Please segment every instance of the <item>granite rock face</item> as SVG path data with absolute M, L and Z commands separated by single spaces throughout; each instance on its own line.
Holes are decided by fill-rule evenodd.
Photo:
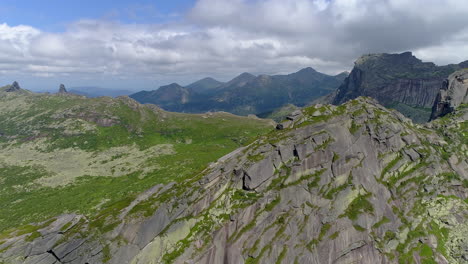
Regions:
M 452 74 L 448 79 L 444 81 L 433 107 L 433 111 L 431 117 L 432 120 L 445 115 L 454 111 L 458 107 L 462 104 L 468 104 L 468 69 L 463 69 Z
M 382 105 L 396 109 L 417 122 L 424 122 L 429 120 L 430 114 L 430 110 L 445 79 L 452 73 L 462 67 L 463 63 L 457 65 L 437 66 L 433 63 L 423 62 L 415 57 L 411 52 L 406 52 L 399 54 L 371 54 L 362 56 L 356 61 L 353 69 L 349 76 L 339 88 L 336 94 L 332 100 L 332 103 L 337 105 L 360 96 L 367 96 L 375 99 Z
M 104 228 L 97 228 L 84 217 L 77 215 L 60 216 L 38 231 L 40 236 L 30 241 L 28 233 L 9 238 L 0 244 L 0 262 L 11 263 L 133 263 L 318 263 L 423 263 L 430 261 L 441 263 L 463 263 L 468 257 L 468 207 L 466 203 L 468 174 L 467 146 L 462 143 L 463 137 L 456 130 L 457 124 L 444 131 L 454 141 L 450 143 L 437 131 L 448 124 L 435 121 L 427 126 L 415 125 L 398 112 L 388 110 L 370 98 L 359 98 L 340 106 L 318 105 L 306 108 L 291 116 L 289 126 L 260 138 L 248 146 L 238 149 L 212 164 L 199 175 L 183 183 L 155 186 L 141 195 L 113 219 L 105 219 Z M 456 117 L 458 122 L 466 122 L 467 115 L 462 113 Z

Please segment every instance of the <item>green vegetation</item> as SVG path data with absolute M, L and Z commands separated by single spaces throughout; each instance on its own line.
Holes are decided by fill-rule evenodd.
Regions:
M 362 232 L 366 231 L 367 229 L 357 224 L 354 224 L 353 226 L 357 231 Z
M 352 220 L 357 220 L 358 216 L 363 213 L 366 213 L 373 214 L 374 210 L 372 204 L 366 199 L 372 196 L 372 195 L 373 194 L 369 193 L 364 195 L 360 195 L 353 200 L 345 211 L 343 215 L 340 215 L 340 217 L 344 217 L 345 216 Z
M 336 239 L 339 235 L 339 231 L 336 232 L 329 236 L 330 239 L 332 240 Z
M 110 155 L 106 160 L 98 161 L 106 165 L 115 163 L 115 167 L 123 170 L 118 177 L 103 176 L 76 175 L 72 182 L 64 185 L 52 186 L 40 184 L 44 181 L 60 180 L 62 176 L 51 171 L 51 164 L 38 165 L 32 164 L 20 157 L 11 160 L 0 168 L 0 203 L 4 206 L 0 207 L 0 231 L 43 220 L 68 212 L 77 212 L 90 218 L 91 225 L 103 231 L 111 230 L 115 224 L 115 216 L 143 191 L 157 184 L 164 184 L 172 181 L 181 182 L 197 175 L 210 163 L 237 148 L 253 141 L 257 136 L 265 133 L 271 129 L 269 122 L 221 113 L 205 115 L 191 115 L 165 112 L 146 106 L 136 104 L 128 99 L 96 98 L 91 99 L 75 96 L 60 96 L 30 93 L 26 95 L 0 98 L 0 130 L 4 134 L 0 149 L 11 149 L 16 150 L 27 144 L 32 144 L 40 156 L 65 149 L 72 155 L 83 155 L 81 151 L 88 152 L 91 165 L 93 158 L 106 151 L 111 151 L 115 148 L 123 148 L 123 152 Z M 136 146 L 138 151 L 144 151 L 164 143 L 174 149 L 163 154 L 145 156 L 138 168 L 125 173 L 125 167 L 133 166 L 131 156 L 132 146 Z M 136 206 L 132 211 L 137 214 L 140 209 L 147 216 L 156 210 L 153 205 L 143 203 Z M 81 156 L 72 156 L 72 160 L 80 160 Z M 13 136 L 15 140 L 4 140 Z
M 351 134 L 355 134 L 362 126 L 363 125 L 355 124 L 357 123 L 353 120 L 351 124 L 351 128 L 350 126 L 349 130 Z
M 275 206 L 279 204 L 281 200 L 281 196 L 278 195 L 272 202 L 268 203 L 265 207 L 265 211 L 272 211 Z
M 381 175 L 381 179 L 383 179 L 383 178 L 388 172 L 389 171 L 401 160 L 402 160 L 403 156 L 399 153 L 398 153 L 397 157 L 391 161 L 386 165 L 382 171 Z
M 276 264 L 280 264 L 283 263 L 283 259 L 286 257 L 287 251 L 288 249 L 286 245 L 285 246 L 284 244 L 283 249 L 278 257 L 276 261 Z
M 372 227 L 374 228 L 378 228 L 383 225 L 383 224 L 391 222 L 390 221 L 390 219 L 385 216 L 383 216 L 381 220 L 373 225 Z

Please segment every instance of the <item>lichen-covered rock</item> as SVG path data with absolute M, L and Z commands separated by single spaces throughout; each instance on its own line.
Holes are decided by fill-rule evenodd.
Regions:
M 468 180 L 463 136 L 450 129 L 446 131 L 453 142 L 448 144 L 438 130 L 443 123 L 436 121 L 429 126 L 414 125 L 411 121 L 367 98 L 358 98 L 338 107 L 325 105 L 303 109 L 299 118 L 291 120 L 289 129 L 277 130 L 222 158 L 194 178 L 181 183 L 155 186 L 139 196 L 127 207 L 118 212 L 116 217 L 106 219 L 107 228 L 95 229 L 95 224 L 77 216 L 64 216 L 40 230 L 40 237 L 26 242 L 27 235 L 14 237 L 0 245 L 0 260 L 9 263 L 21 263 L 25 259 L 31 263 L 244 263 L 421 263 L 429 261 L 441 263 L 464 263 L 467 253 L 466 241 L 467 233 L 468 206 L 465 201 L 468 197 L 467 187 L 463 184 Z M 458 122 L 465 115 L 456 115 Z M 71 222 L 70 227 L 63 229 L 67 222 Z
M 444 82 L 441 88 L 434 104 L 431 116 L 432 120 L 445 115 L 454 111 L 458 107 L 462 104 L 468 104 L 468 69 L 464 69 L 451 74 Z

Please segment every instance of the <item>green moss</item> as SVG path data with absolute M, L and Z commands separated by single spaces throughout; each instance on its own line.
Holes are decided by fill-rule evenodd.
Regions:
M 240 238 L 243 234 L 256 226 L 256 221 L 254 220 L 252 221 L 246 225 L 238 232 L 233 235 L 229 238 L 229 241 L 235 241 Z
M 348 177 L 347 182 L 330 190 L 326 193 L 324 197 L 327 199 L 331 200 L 331 199 L 335 198 L 335 195 L 340 192 L 344 190 L 350 185 L 352 184 L 352 182 L 353 176 L 351 171 L 350 174 Z
M 329 145 L 335 141 L 332 137 L 327 138 L 322 144 L 321 144 L 317 146 L 316 146 L 315 150 L 317 151 L 321 150 L 325 150 Z
M 446 241 L 448 240 L 449 236 L 449 229 L 442 227 L 442 228 L 433 221 L 432 220 L 429 224 L 430 228 L 428 232 L 431 234 L 435 235 L 437 239 L 437 246 L 436 250 L 443 255 L 447 257 L 448 255 L 446 247 Z
M 383 216 L 381 220 L 373 225 L 372 227 L 377 229 L 378 228 L 384 224 L 387 223 L 391 222 L 390 219 L 385 216 Z
M 431 258 L 433 257 L 433 253 L 432 248 L 427 245 L 428 244 L 423 244 L 421 247 L 420 252 L 420 256 L 424 258 Z
M 322 225 L 318 238 L 319 241 L 321 241 L 330 229 L 331 228 L 331 224 L 330 223 L 326 223 Z
M 282 250 L 275 263 L 278 264 L 284 263 L 283 262 L 284 258 L 286 257 L 287 251 L 288 249 L 286 245 L 284 245 Z
M 271 244 L 269 244 L 262 248 L 262 250 L 260 252 L 259 256 L 258 256 L 255 258 L 250 257 L 250 256 L 246 259 L 245 264 L 258 264 L 262 258 L 265 253 L 271 251 Z
M 34 231 L 34 232 L 30 234 L 30 235 L 26 237 L 25 241 L 30 242 L 34 241 L 37 238 L 41 237 L 41 233 L 37 232 L 39 231 Z
M 265 211 L 272 211 L 275 206 L 279 204 L 281 200 L 281 196 L 279 194 L 272 202 L 268 203 L 265 207 Z
M 262 197 L 262 194 L 261 194 L 254 192 L 250 192 L 238 189 L 237 188 L 231 197 L 232 201 L 234 201 L 234 205 L 231 207 L 234 209 L 240 208 L 244 208 L 253 204 L 260 198 Z
M 367 229 L 357 224 L 354 224 L 353 226 L 357 231 L 362 232 L 366 231 Z
M 398 154 L 398 156 L 387 164 L 382 171 L 381 175 L 381 179 L 383 179 L 383 178 L 388 171 L 389 171 L 403 158 L 401 154 Z
M 338 231 L 334 233 L 329 236 L 330 239 L 332 240 L 336 239 L 339 235 L 339 231 Z
M 314 178 L 314 180 L 313 182 L 317 181 L 318 182 L 320 179 L 320 175 L 321 175 L 328 169 L 324 168 L 319 170 L 314 172 L 314 173 L 301 176 L 299 179 L 293 182 L 287 184 L 282 187 L 286 187 L 296 185 L 306 180 L 308 180 Z M 312 183 L 312 185 L 315 185 L 316 183 Z
M 365 195 L 360 195 L 353 200 L 345 211 L 340 217 L 344 217 L 345 216 L 349 218 L 351 220 L 357 220 L 358 216 L 363 213 L 366 213 L 373 214 L 374 210 L 374 209 L 371 203 L 366 199 L 372 195 L 373 194 L 369 193 Z
M 110 250 L 110 248 L 108 244 L 106 244 L 103 249 L 102 252 L 103 257 L 102 259 L 103 263 L 106 263 L 110 261 L 112 257 Z
M 353 120 L 351 124 L 351 128 L 350 126 L 349 130 L 351 134 L 355 134 L 362 126 L 363 125 L 356 124 L 354 120 Z
M 340 156 L 335 152 L 333 152 L 333 155 L 332 162 L 334 162 L 338 160 L 339 160 Z
M 262 161 L 264 159 L 264 155 L 262 154 L 258 154 L 254 155 L 248 155 L 247 159 L 252 162 L 254 163 L 257 162 Z

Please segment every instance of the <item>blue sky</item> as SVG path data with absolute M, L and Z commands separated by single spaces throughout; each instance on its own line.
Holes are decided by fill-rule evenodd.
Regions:
M 194 5 L 194 0 L 159 0 L 155 1 L 145 0 L 134 1 L 122 0 L 48 0 L 44 1 L 34 0 L 2 0 L 0 4 L 0 14 L 1 22 L 7 22 L 10 26 L 22 25 L 31 25 L 42 30 L 55 32 L 64 30 L 67 24 L 80 19 L 103 19 L 118 20 L 127 23 L 159 23 L 176 19 Z
M 137 90 L 153 90 L 162 85 L 174 82 L 184 85 L 208 76 L 224 81 L 228 80 L 243 72 L 258 74 L 281 74 L 294 72 L 306 67 L 311 67 L 324 73 L 333 74 L 351 70 L 354 61 L 363 54 L 384 52 L 391 53 L 410 51 L 420 59 L 441 65 L 468 60 L 468 1 L 464 0 L 287 0 L 173 0 L 167 1 L 131 0 L 46 0 L 0 0 L 0 86 L 17 80 L 25 88 L 33 90 L 56 90 L 61 82 L 68 87 L 81 86 L 97 86 L 107 88 Z

